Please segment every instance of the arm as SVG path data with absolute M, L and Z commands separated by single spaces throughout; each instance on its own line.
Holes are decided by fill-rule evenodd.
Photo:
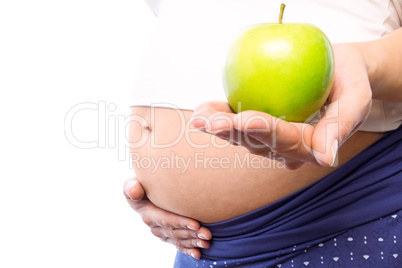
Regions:
M 373 98 L 383 100 L 385 101 L 398 102 L 402 101 L 402 27 L 380 39 L 368 42 L 355 43 L 356 48 L 361 52 L 365 59 L 367 64 L 370 83 L 372 90 Z
M 188 255 L 198 259 L 201 257 L 201 251 L 197 248 L 209 248 L 209 239 L 211 239 L 211 233 L 207 228 L 203 227 L 196 221 L 167 211 L 159 208 L 154 205 L 146 198 L 144 190 L 141 184 L 134 178 L 133 178 L 126 181 L 123 188 L 123 191 L 128 203 L 141 217 L 145 224 L 151 228 L 151 232 L 157 237 L 164 241 L 176 246 L 178 250 Z

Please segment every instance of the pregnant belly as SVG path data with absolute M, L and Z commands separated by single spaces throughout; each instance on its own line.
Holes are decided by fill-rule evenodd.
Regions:
M 282 168 L 280 164 L 276 161 L 250 154 L 244 148 L 232 145 L 216 137 L 192 128 L 189 121 L 192 111 L 150 107 L 132 107 L 131 111 L 130 134 L 130 144 L 131 160 L 136 176 L 143 186 L 149 199 L 156 205 L 164 209 L 208 223 L 223 221 L 246 213 L 273 202 L 307 186 L 325 176 L 335 169 L 305 165 L 299 169 L 291 171 Z M 383 134 L 359 132 L 351 137 L 339 151 L 339 166 L 346 162 L 380 137 Z

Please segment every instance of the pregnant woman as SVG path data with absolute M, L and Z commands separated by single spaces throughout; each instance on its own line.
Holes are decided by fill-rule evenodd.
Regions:
M 288 1 L 284 22 L 300 22 L 313 23 L 324 31 L 334 45 L 335 61 L 334 84 L 322 119 L 314 125 L 288 123 L 259 112 L 249 111 L 235 115 L 226 102 L 221 83 L 221 71 L 228 47 L 238 31 L 248 25 L 261 22 L 274 22 L 281 2 L 256 0 L 167 0 L 162 2 L 149 1 L 158 17 L 158 24 L 138 72 L 131 110 L 130 139 L 132 161 L 138 183 L 126 191 L 130 205 L 140 213 L 155 235 L 179 247 L 174 267 L 317 267 L 322 264 L 326 267 L 402 267 L 402 127 L 402 54 L 402 1 L 357 0 L 346 4 L 341 1 Z M 144 189 L 147 198 L 135 201 L 142 198 Z

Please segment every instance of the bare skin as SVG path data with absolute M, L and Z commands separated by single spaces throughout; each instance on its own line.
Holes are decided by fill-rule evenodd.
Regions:
M 339 152 L 339 164 L 335 167 L 324 167 L 316 165 L 304 165 L 295 171 L 284 168 L 280 162 L 250 153 L 243 147 L 232 145 L 225 141 L 210 134 L 199 131 L 193 128 L 189 122 L 192 111 L 176 110 L 165 108 L 133 107 L 130 112 L 145 119 L 141 124 L 138 120 L 132 122 L 130 128 L 132 147 L 132 162 L 138 179 L 143 186 L 147 196 L 152 203 L 161 208 L 206 223 L 223 221 L 246 213 L 273 202 L 307 186 L 328 174 L 357 154 L 381 136 L 379 133 L 358 133 L 347 142 L 347 146 L 342 147 Z
M 327 104 L 326 116 L 331 111 L 339 112 L 337 117 L 323 117 L 324 120 L 330 120 L 314 126 L 305 128 L 286 122 L 277 122 L 268 115 L 247 113 L 241 117 L 246 119 L 256 115 L 265 117 L 267 122 L 273 122 L 283 130 L 279 136 L 284 145 L 277 148 L 277 140 L 273 144 L 269 128 L 262 135 L 251 137 L 267 148 L 255 150 L 241 140 L 237 139 L 238 135 L 225 135 L 223 131 L 247 134 L 248 128 L 230 110 L 225 103 L 208 103 L 200 105 L 195 112 L 194 125 L 222 138 L 232 143 L 241 144 L 243 153 L 250 152 L 271 158 L 274 151 L 276 159 L 281 158 L 281 162 L 291 169 L 299 168 L 297 172 L 304 170 L 302 180 L 296 181 L 286 176 L 282 176 L 291 183 L 291 189 L 280 180 L 271 179 L 261 175 L 260 179 L 270 183 L 263 189 L 273 194 L 261 202 L 254 201 L 253 205 L 242 204 L 238 207 L 229 206 L 239 199 L 227 202 L 225 195 L 221 196 L 232 211 L 221 219 L 241 213 L 256 206 L 271 202 L 317 180 L 319 176 L 310 176 L 308 170 L 313 171 L 323 177 L 333 165 L 339 166 L 380 137 L 383 134 L 355 132 L 365 120 L 371 105 L 371 98 L 397 102 L 401 102 L 402 74 L 402 29 L 398 29 L 384 38 L 368 42 L 351 44 L 341 44 L 334 46 L 336 59 L 335 84 Z M 125 194 L 133 208 L 138 211 L 156 236 L 175 245 L 181 251 L 196 258 L 201 257 L 198 247 L 208 247 L 207 240 L 211 238 L 210 232 L 204 228 L 200 228 L 198 221 L 169 212 L 169 210 L 185 215 L 190 207 L 195 205 L 195 210 L 190 210 L 188 214 L 200 219 L 204 217 L 205 207 L 209 208 L 203 202 L 206 190 L 208 194 L 212 186 L 214 192 L 219 194 L 219 183 L 223 180 L 212 180 L 203 188 L 198 188 L 203 174 L 197 171 L 194 177 L 187 177 L 198 187 L 194 187 L 187 181 L 173 178 L 174 186 L 165 186 L 170 190 L 176 191 L 172 200 L 167 196 L 172 192 L 163 193 L 162 189 L 166 184 L 166 180 L 159 184 L 154 179 L 140 178 L 141 174 L 137 174 L 151 200 L 161 204 L 167 211 L 146 200 L 142 186 L 138 183 L 132 187 L 125 187 Z M 246 195 L 240 190 L 234 190 L 243 198 L 254 198 L 247 195 L 252 191 L 252 185 L 259 185 L 257 173 L 250 184 L 246 186 Z M 187 195 L 179 190 L 183 187 L 193 193 L 188 199 L 177 198 L 182 194 Z M 328 122 L 337 123 L 338 128 L 324 132 Z M 241 173 L 235 173 L 235 182 L 242 187 Z M 338 163 L 334 162 L 334 154 L 340 145 Z M 209 221 L 220 220 L 208 214 L 204 220 Z M 163 121 L 162 126 L 168 126 L 164 131 L 171 132 L 171 125 Z M 162 197 L 151 197 L 154 191 L 162 192 Z M 212 120 L 223 115 L 232 120 Z M 140 108 L 145 110 L 131 112 L 146 114 L 146 108 Z M 254 126 L 253 129 L 263 130 L 264 126 Z M 275 169 L 276 175 L 280 175 L 281 169 Z M 302 130 L 310 131 L 303 136 Z M 237 149 L 230 148 L 232 155 Z M 186 111 L 186 118 L 192 113 Z M 153 128 L 160 128 L 158 122 Z M 333 146 L 335 138 L 338 146 Z M 305 163 L 313 164 L 306 168 Z M 153 154 L 152 149 L 146 153 Z M 206 126 L 205 118 L 209 118 Z M 285 171 L 291 175 L 293 171 Z M 204 206 L 201 210 L 196 206 Z M 203 238 L 198 237 L 202 234 Z
M 383 135 L 382 133 L 357 132 L 339 149 L 337 165 L 333 167 L 324 167 L 306 164 L 296 170 L 285 169 L 276 161 L 251 154 L 243 147 L 230 145 L 227 141 L 217 138 L 216 143 L 225 148 L 217 148 L 212 146 L 208 148 L 197 149 L 194 144 L 202 145 L 211 141 L 212 135 L 194 130 L 188 122 L 192 113 L 191 111 L 180 111 L 184 116 L 187 127 L 185 133 L 192 133 L 189 139 L 184 138 L 176 139 L 179 132 L 175 131 L 169 131 L 173 136 L 168 135 L 163 131 L 158 131 L 177 125 L 183 124 L 177 111 L 165 108 L 157 108 L 153 110 L 154 119 L 150 125 L 147 120 L 140 124 L 136 120 L 130 127 L 131 138 L 134 146 L 139 137 L 147 137 L 148 142 L 137 148 L 133 149 L 135 160 L 134 166 L 139 183 L 134 179 L 130 180 L 125 187 L 126 196 L 131 207 L 139 213 L 144 221 L 151 229 L 152 233 L 163 241 L 170 243 L 176 246 L 178 250 L 195 258 L 200 258 L 201 254 L 198 248 L 208 248 L 212 235 L 208 229 L 201 226 L 199 222 L 216 222 L 232 218 L 273 202 L 298 190 L 318 180 L 344 163 Z M 193 157 L 198 153 L 202 161 L 206 155 L 210 159 L 205 161 L 206 169 L 202 166 L 204 162 L 198 162 L 198 168 L 194 168 L 196 164 L 192 161 L 184 173 L 182 165 L 175 168 L 146 168 L 139 166 L 137 154 L 141 155 L 142 159 L 171 159 L 171 152 L 186 159 Z M 253 166 L 241 168 L 240 164 L 235 168 L 210 168 L 213 164 L 211 159 L 228 159 L 226 163 L 234 163 L 236 158 L 244 160 L 246 155 L 250 157 L 246 162 Z M 136 107 L 131 110 L 132 114 L 141 115 L 141 118 L 149 118 L 152 109 L 148 107 Z M 152 148 L 151 143 L 152 135 L 156 144 L 165 144 L 175 141 L 175 143 L 167 148 Z

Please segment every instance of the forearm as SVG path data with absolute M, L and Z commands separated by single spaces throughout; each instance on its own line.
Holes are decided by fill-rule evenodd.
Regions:
M 370 83 L 374 99 L 378 99 L 386 101 L 398 102 L 402 101 L 402 28 L 399 29 L 391 33 L 380 39 L 367 42 L 357 43 L 355 44 L 364 57 L 367 65 Z

